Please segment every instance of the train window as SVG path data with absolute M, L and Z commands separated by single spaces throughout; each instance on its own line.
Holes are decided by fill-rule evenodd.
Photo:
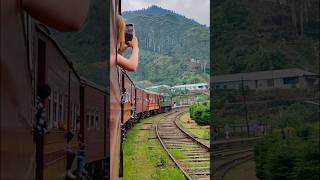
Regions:
M 62 109 L 64 110 L 64 114 L 63 112 L 64 116 L 64 122 L 65 124 L 68 118 L 68 112 L 67 108 Z M 64 99 L 68 99 L 68 97 L 69 96 L 65 95 Z M 64 107 L 68 107 L 68 105 L 66 104 L 64 104 Z M 66 103 L 69 101 L 64 102 Z
M 77 130 L 78 127 L 77 126 L 79 115 L 79 110 L 78 106 L 75 105 L 75 112 L 74 125 L 74 130 Z
M 61 121 L 62 121 L 62 98 L 60 94 L 59 96 L 59 101 L 58 114 L 58 120 Z
M 94 122 L 94 115 L 91 115 L 90 127 L 94 128 L 95 127 Z
M 94 128 L 94 115 L 91 115 L 90 126 L 90 128 Z
M 56 121 L 56 105 L 57 105 L 55 101 L 54 100 L 53 107 L 53 117 L 52 121 L 53 119 L 52 123 L 53 121 L 53 125 L 56 129 L 57 126 Z
M 72 115 L 73 117 L 72 121 L 72 125 L 71 129 L 75 130 L 76 128 L 76 106 L 77 105 L 73 104 L 73 113 Z
M 48 124 L 47 122 L 48 128 L 52 128 L 52 123 L 51 119 L 52 121 L 51 114 L 51 99 L 49 96 L 48 101 L 48 111 L 47 109 L 48 114 L 47 118 L 48 120 Z
M 59 119 L 62 123 L 65 123 L 64 118 L 64 113 L 63 106 L 64 108 L 63 104 L 64 106 L 64 101 L 62 100 L 64 100 L 62 95 L 60 95 L 59 100 L 60 98 L 59 103 L 60 101 L 59 106 L 59 112 L 60 110 Z
M 71 128 L 69 129 L 73 129 L 74 127 L 74 104 L 71 104 Z
M 87 129 L 90 129 L 90 116 L 88 115 L 86 115 L 86 123 Z
M 99 113 L 96 114 L 95 124 L 95 128 L 98 129 L 99 129 Z

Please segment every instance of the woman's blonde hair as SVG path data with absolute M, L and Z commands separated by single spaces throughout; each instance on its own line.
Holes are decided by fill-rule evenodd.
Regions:
M 120 38 L 124 37 L 125 29 L 125 23 L 124 19 L 121 15 L 117 14 L 116 22 L 117 28 L 117 39 L 118 41 L 123 40 Z

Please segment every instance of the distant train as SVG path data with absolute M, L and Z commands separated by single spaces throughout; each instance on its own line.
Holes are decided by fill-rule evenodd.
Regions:
M 122 173 L 122 159 L 121 155 L 122 129 L 127 129 L 131 127 L 140 119 L 155 114 L 171 110 L 171 96 L 148 91 L 137 87 L 125 72 L 115 65 L 115 16 L 119 8 L 119 1 L 114 0 L 110 1 L 110 83 L 105 87 L 100 87 L 84 77 L 80 77 L 67 57 L 57 43 L 51 36 L 50 31 L 47 26 L 62 31 L 78 31 L 85 20 L 89 4 L 89 0 L 73 0 L 66 2 L 47 0 L 40 1 L 36 0 L 4 0 L 9 3 L 1 3 L 1 43 L 7 43 L 1 45 L 1 64 L 0 68 L 1 96 L 1 123 L 0 150 L 1 156 L 0 179 L 24 179 L 51 180 L 64 179 L 67 172 L 67 163 L 69 158 L 66 152 L 67 147 L 76 152 L 78 140 L 85 142 L 86 168 L 91 179 L 117 179 Z M 51 94 L 43 103 L 46 109 L 46 121 L 49 133 L 44 135 L 42 141 L 37 144 L 33 141 L 34 109 L 38 95 L 37 88 L 45 83 L 51 87 Z M 67 141 L 68 132 L 75 134 L 71 140 Z M 74 170 L 77 163 L 73 163 Z

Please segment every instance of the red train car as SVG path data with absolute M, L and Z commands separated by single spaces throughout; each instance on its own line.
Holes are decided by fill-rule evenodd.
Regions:
M 142 111 L 145 117 L 146 116 L 148 111 L 148 107 L 149 99 L 148 94 L 144 89 L 142 92 Z
M 122 93 L 121 98 L 122 96 L 121 103 L 121 120 L 122 124 L 126 124 L 131 118 L 134 104 L 135 104 L 134 100 L 135 94 L 135 86 L 134 84 L 127 74 L 122 69 L 121 74 L 122 78 L 121 82 L 122 86 Z
M 103 163 L 107 163 L 104 160 L 106 159 L 108 151 L 107 145 L 109 140 L 108 127 L 108 123 L 106 119 L 106 89 L 95 84 L 84 78 L 81 78 L 81 88 L 80 92 L 81 96 L 80 125 L 80 132 L 82 139 L 81 139 L 85 144 L 86 158 L 86 162 L 88 165 L 89 175 L 93 177 L 104 173 L 103 167 Z
M 39 169 L 39 173 L 42 175 L 43 179 L 62 179 L 66 174 L 66 162 L 67 164 L 66 150 L 68 145 L 75 153 L 77 146 L 77 138 L 74 138 L 67 143 L 66 134 L 69 131 L 77 135 L 76 123 L 75 123 L 80 110 L 80 79 L 72 65 L 54 40 L 50 36 L 45 26 L 36 26 L 34 34 L 35 50 L 35 61 L 37 61 L 37 65 L 35 69 L 38 78 L 38 84 L 48 84 L 51 88 L 51 94 L 45 103 L 45 107 L 47 110 L 47 124 L 49 133 L 44 136 L 43 146 L 38 148 L 39 152 L 44 152 L 41 156 L 42 172 Z
M 143 109 L 143 103 L 144 105 L 143 96 L 143 89 L 141 89 L 137 87 L 136 90 L 136 98 L 135 96 L 136 104 L 136 111 L 139 117 L 142 117 L 142 113 L 144 112 Z
M 33 139 L 34 111 L 36 92 L 37 86 L 44 82 L 52 82 L 59 78 L 64 80 L 64 77 L 57 77 L 50 68 L 54 64 L 53 59 L 48 60 L 48 64 L 43 63 L 43 59 L 47 58 L 45 51 L 53 46 L 44 44 L 51 41 L 46 37 L 38 34 L 39 40 L 33 37 L 37 32 L 33 28 L 33 18 L 34 18 L 45 24 L 62 31 L 74 31 L 79 30 L 86 17 L 89 4 L 89 0 L 71 0 L 67 2 L 48 0 L 41 1 L 37 0 L 2 0 L 0 8 L 1 26 L 1 48 L 0 85 L 1 99 L 0 97 L 1 109 L 0 118 L 1 124 L 0 129 L 1 133 L 0 140 L 0 157 L 1 161 L 0 170 L 0 179 L 44 179 L 49 174 L 49 170 L 57 171 L 59 173 L 53 177 L 61 179 L 65 169 L 60 173 L 57 164 L 65 164 L 64 160 L 58 158 L 65 159 L 65 150 L 63 154 L 59 145 L 65 146 L 67 142 L 61 140 L 59 132 L 52 132 L 52 134 L 45 137 L 44 145 L 37 152 L 41 154 L 40 161 L 36 161 L 35 157 L 36 153 L 36 148 Z M 45 102 L 46 107 L 50 109 L 49 105 L 56 104 L 56 110 L 55 119 L 50 119 L 60 121 L 69 122 L 71 111 L 66 111 L 65 87 L 62 90 L 56 89 L 56 103 L 52 95 L 52 101 Z M 78 106 L 78 101 L 72 100 L 71 102 Z M 50 53 L 57 50 L 54 46 Z M 78 85 L 74 85 L 71 89 L 76 89 Z M 46 67 L 39 71 L 39 66 Z M 58 110 L 64 105 L 64 110 Z M 65 83 L 63 80 L 58 86 Z M 54 146 L 53 150 L 48 147 Z M 69 84 L 73 84 L 72 79 Z M 54 114 L 49 114 L 52 118 Z M 50 124 L 51 129 L 54 124 Z M 60 139 L 56 142 L 52 140 Z M 42 74 L 47 76 L 38 76 Z M 42 168 L 36 169 L 37 166 Z
M 149 91 L 145 91 L 147 94 L 148 103 L 147 106 L 147 111 L 152 114 L 153 114 L 157 113 L 160 107 L 160 95 L 157 93 Z

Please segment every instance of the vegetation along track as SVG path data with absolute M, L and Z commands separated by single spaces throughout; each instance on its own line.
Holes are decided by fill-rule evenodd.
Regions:
M 185 111 L 183 110 L 175 110 L 175 112 L 171 113 L 159 120 L 156 127 L 156 131 L 157 137 L 164 148 L 175 163 L 183 172 L 188 179 L 198 179 L 196 180 L 205 179 L 210 179 L 210 158 L 209 147 L 203 144 L 191 136 L 190 136 L 177 126 L 175 122 L 178 117 Z
M 220 180 L 224 179 L 225 174 L 232 168 L 239 164 L 247 161 L 253 159 L 253 147 L 256 142 L 261 138 L 258 137 L 255 137 L 251 138 L 243 138 L 239 139 L 227 140 L 218 141 L 213 144 L 212 165 L 212 179 L 216 180 Z

